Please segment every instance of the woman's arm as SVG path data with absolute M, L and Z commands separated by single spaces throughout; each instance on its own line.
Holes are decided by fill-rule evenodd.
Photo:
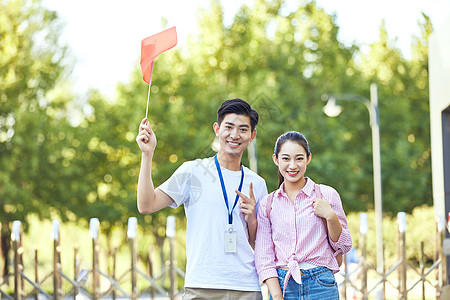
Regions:
M 327 224 L 328 233 L 330 238 L 333 242 L 338 242 L 339 238 L 342 231 L 342 227 L 340 223 L 336 213 L 332 208 L 329 202 L 322 197 L 322 199 L 316 198 L 313 201 L 314 212 L 316 215 L 325 219 Z
M 284 300 L 281 288 L 277 277 L 270 277 L 272 278 L 268 278 L 265 282 L 269 290 L 270 295 L 272 296 L 273 300 Z

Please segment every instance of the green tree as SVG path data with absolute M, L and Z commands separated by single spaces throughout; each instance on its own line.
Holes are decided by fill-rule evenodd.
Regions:
M 430 152 L 428 72 L 427 39 L 433 30 L 429 18 L 424 15 L 424 22 L 419 24 L 421 31 L 421 37 L 415 37 L 415 42 L 412 48 L 413 55 L 410 60 L 405 59 L 395 47 L 395 40 L 390 40 L 383 24 L 380 30 L 380 39 L 372 45 L 369 53 L 362 58 L 361 68 L 364 75 L 367 79 L 378 83 L 379 91 L 379 106 L 381 143 L 382 151 L 383 203 L 385 211 L 395 214 L 399 211 L 411 212 L 413 208 L 422 204 L 431 205 L 431 171 Z
M 35 213 L 42 217 L 49 216 L 48 199 L 44 191 L 48 184 L 55 184 L 50 180 L 40 180 L 53 171 L 52 164 L 47 162 L 58 142 L 58 133 L 64 123 L 60 113 L 64 111 L 64 102 L 54 102 L 49 99 L 49 93 L 61 77 L 64 68 L 61 62 L 65 53 L 65 48 L 58 45 L 58 27 L 56 14 L 43 8 L 39 1 L 0 1 L 0 166 L 0 219 L 2 223 L 2 251 L 4 262 L 3 275 L 7 275 L 8 271 L 7 261 L 10 233 L 9 223 L 13 220 L 26 221 L 26 214 Z M 49 139 L 50 135 L 55 139 Z
M 311 170 L 313 179 L 320 176 L 319 182 L 326 182 L 334 176 L 328 173 L 330 169 L 344 170 L 329 145 L 335 138 L 328 129 L 333 123 L 322 114 L 320 97 L 324 91 L 324 87 L 341 91 L 356 89 L 360 82 L 354 58 L 357 47 L 346 47 L 337 40 L 338 28 L 334 23 L 334 17 L 328 15 L 313 2 L 301 6 L 295 11 L 283 15 L 279 12 L 283 6 L 283 1 L 257 1 L 254 8 L 243 6 L 236 15 L 231 25 L 225 25 L 223 19 L 223 8 L 214 0 L 209 10 L 202 12 L 199 21 L 200 35 L 191 37 L 187 46 L 183 49 L 176 48 L 160 56 L 155 64 L 150 100 L 149 118 L 158 140 L 153 165 L 153 178 L 156 186 L 166 180 L 183 161 L 212 155 L 211 143 L 214 139 L 212 125 L 216 118 L 216 110 L 223 100 L 239 97 L 247 100 L 257 108 L 261 115 L 257 140 L 259 163 L 259 173 L 266 178 L 270 189 L 276 186 L 276 170 L 271 159 L 274 143 L 277 136 L 287 130 L 301 130 L 312 140 L 313 148 L 317 160 Z M 122 115 L 116 120 L 135 134 L 145 111 L 146 86 L 137 67 L 129 84 L 119 86 L 116 104 Z M 144 226 L 151 229 L 156 239 L 163 242 L 165 218 L 171 212 L 180 217 L 184 214 L 181 209 L 174 211 L 166 209 L 142 218 Z M 104 116 L 100 106 L 93 105 L 97 119 L 106 120 L 115 117 L 114 108 L 104 110 L 109 114 Z M 139 158 L 132 161 L 128 168 L 135 169 L 138 165 Z M 99 134 L 100 140 L 108 144 L 108 135 Z M 130 148 L 134 154 L 140 155 L 139 149 L 135 146 Z M 351 149 L 351 145 L 341 142 L 339 147 Z M 135 205 L 135 198 L 130 196 L 129 201 Z M 353 166 L 347 164 L 346 168 L 352 172 Z M 352 153 L 340 159 L 351 157 Z M 339 176 L 334 181 L 340 183 Z M 345 185 L 347 179 L 341 178 Z

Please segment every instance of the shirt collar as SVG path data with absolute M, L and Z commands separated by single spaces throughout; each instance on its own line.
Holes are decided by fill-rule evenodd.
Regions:
M 308 197 L 311 197 L 314 190 L 315 182 L 311 179 L 309 177 L 305 177 L 306 181 L 306 183 L 302 190 Z M 287 196 L 284 190 L 284 183 L 285 185 L 284 181 L 280 186 L 275 192 L 276 197 L 277 196 L 284 195 L 287 197 Z

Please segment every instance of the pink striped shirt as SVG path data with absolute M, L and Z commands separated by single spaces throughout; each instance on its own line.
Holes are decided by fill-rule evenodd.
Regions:
M 301 277 L 298 263 L 305 262 L 317 266 L 326 266 L 335 273 L 340 270 L 334 255 L 348 252 L 352 246 L 352 241 L 340 197 L 336 190 L 326 185 L 320 185 L 321 194 L 329 203 L 337 215 L 342 227 L 342 232 L 337 242 L 333 242 L 328 236 L 323 219 L 315 215 L 313 209 L 313 200 L 316 196 L 314 188 L 315 183 L 311 179 L 306 177 L 306 184 L 296 197 L 293 204 L 284 191 L 284 183 L 274 193 L 269 221 L 266 207 L 268 196 L 264 197 L 260 202 L 257 214 L 258 224 L 255 251 L 255 263 L 258 274 L 262 282 L 271 277 L 278 277 L 276 268 L 288 266 L 290 271 L 296 282 L 301 283 Z

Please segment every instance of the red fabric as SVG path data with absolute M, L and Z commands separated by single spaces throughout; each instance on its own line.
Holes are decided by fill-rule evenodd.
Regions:
M 154 35 L 148 37 L 142 40 L 141 45 L 141 61 L 140 63 L 144 81 L 149 84 L 151 79 L 153 66 L 153 61 L 162 53 L 174 47 L 177 43 L 177 39 L 176 26 L 168 29 Z

